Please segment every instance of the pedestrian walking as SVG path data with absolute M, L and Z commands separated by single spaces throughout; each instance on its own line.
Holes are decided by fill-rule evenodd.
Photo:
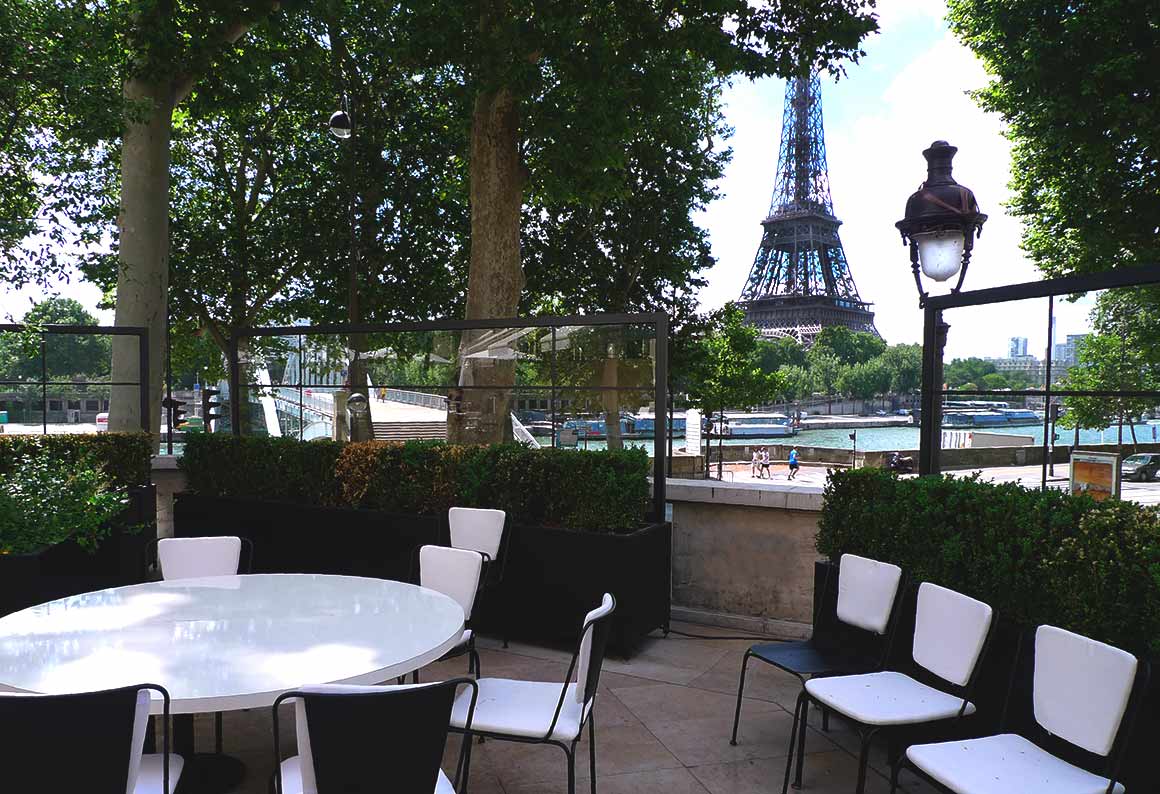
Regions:
M 795 447 L 790 450 L 788 461 L 789 465 L 789 471 L 787 479 L 792 480 L 796 479 L 799 468 L 799 459 L 798 452 Z
M 756 448 L 752 452 L 751 471 L 751 477 L 756 478 L 759 476 L 760 466 L 760 451 Z
M 768 478 L 772 479 L 772 473 L 771 475 L 769 452 L 767 447 L 761 447 L 760 474 L 761 478 Z

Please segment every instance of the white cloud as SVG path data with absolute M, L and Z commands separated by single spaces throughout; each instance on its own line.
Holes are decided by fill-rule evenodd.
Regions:
M 988 217 L 964 286 L 967 290 L 1040 279 L 1019 248 L 1020 223 L 1001 206 L 1009 198 L 1010 144 L 1002 135 L 1000 118 L 983 112 L 967 93 L 984 85 L 988 78 L 980 61 L 948 31 L 919 41 L 900 30 L 905 19 L 921 15 L 939 21 L 946 7 L 932 0 L 900 0 L 881 4 L 883 33 L 870 43 L 864 62 L 850 67 L 841 91 L 824 91 L 854 98 L 859 90 L 880 93 L 872 103 L 862 94 L 835 125 L 827 118 L 826 134 L 832 193 L 846 253 L 863 299 L 874 303 L 877 328 L 889 342 L 920 342 L 922 320 L 905 250 L 893 224 L 902 217 L 905 201 L 926 175 L 921 151 L 939 138 L 960 147 L 954 163 L 956 178 L 973 189 Z M 728 122 L 735 127 L 734 160 L 720 185 L 725 196 L 708 209 L 701 220 L 708 227 L 718 262 L 701 297 L 706 307 L 715 307 L 739 296 L 760 239 L 760 224 L 772 192 L 781 120 L 783 82 L 768 80 L 757 84 L 739 81 L 728 95 Z M 1046 339 L 1046 300 L 946 313 L 951 326 L 947 358 L 969 355 L 1004 356 L 1008 336 L 1026 336 L 1041 355 Z M 1057 306 L 1059 337 L 1086 329 L 1086 305 Z M 894 47 L 913 47 L 915 55 L 885 80 L 875 55 Z

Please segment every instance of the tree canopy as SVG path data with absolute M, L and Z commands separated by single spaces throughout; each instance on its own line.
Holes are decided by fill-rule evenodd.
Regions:
M 1051 276 L 1160 262 L 1160 5 L 1153 0 L 1007 0 L 948 0 L 949 19 L 955 32 L 983 61 L 994 80 L 976 95 L 984 108 L 1001 114 L 1013 146 L 1011 210 L 1024 221 L 1023 246 L 1040 269 Z

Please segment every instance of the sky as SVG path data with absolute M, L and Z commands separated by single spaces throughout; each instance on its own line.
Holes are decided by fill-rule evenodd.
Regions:
M 878 0 L 880 31 L 865 42 L 866 55 L 838 81 L 823 77 L 823 108 L 832 196 L 846 254 L 862 299 L 873 303 L 878 330 L 889 343 L 921 342 L 922 322 L 907 253 L 893 224 L 902 217 L 905 201 L 926 175 L 921 150 L 943 138 L 959 148 L 954 164 L 955 178 L 972 189 L 988 219 L 974 253 L 964 289 L 976 289 L 1041 279 L 1019 249 L 1020 223 L 1005 212 L 1010 172 L 1010 147 L 997 116 L 984 113 L 966 93 L 985 84 L 988 78 L 980 61 L 948 31 L 943 0 Z M 709 232 L 716 263 L 699 298 L 707 310 L 739 297 L 761 239 L 761 226 L 773 191 L 785 85 L 783 80 L 736 80 L 726 93 L 726 120 L 735 132 L 728 142 L 734 157 L 718 185 L 721 196 L 697 218 Z M 1046 340 L 1046 300 L 955 310 L 944 315 L 951 326 L 945 357 L 1005 356 L 1009 336 L 1028 337 L 1029 351 L 1042 358 Z M 1087 330 L 1090 299 L 1074 304 L 1057 304 L 1056 340 Z M 105 323 L 112 323 L 112 312 L 94 310 L 102 295 L 95 287 L 76 278 L 57 287 L 58 293 L 79 300 Z M 32 288 L 13 293 L 0 286 L 0 320 L 22 317 L 31 301 L 44 298 L 43 290 Z
M 988 218 L 970 264 L 964 291 L 1042 279 L 1019 249 L 1020 223 L 1002 207 L 1009 197 L 1010 147 L 998 116 L 984 113 L 966 93 L 989 80 L 981 62 L 947 28 L 942 0 L 878 0 L 880 32 L 865 42 L 866 55 L 839 80 L 822 77 L 823 109 L 832 197 L 846 255 L 862 299 L 873 303 L 878 331 L 890 343 L 921 342 L 922 320 L 907 253 L 893 224 L 902 218 L 906 200 L 926 175 L 921 151 L 941 138 L 958 147 L 953 176 L 973 191 Z M 769 209 L 777 161 L 785 83 L 775 79 L 752 81 L 737 79 L 726 93 L 726 120 L 735 132 L 729 141 L 734 157 L 718 185 L 721 195 L 698 219 L 709 232 L 716 263 L 700 296 L 704 308 L 715 308 L 740 296 L 762 236 L 761 221 Z M 1028 337 L 1029 352 L 1043 358 L 1047 328 L 1046 299 L 945 312 L 950 327 L 945 358 L 1006 355 L 1008 337 Z M 1057 304 L 1056 341 L 1087 330 L 1090 299 L 1074 304 Z

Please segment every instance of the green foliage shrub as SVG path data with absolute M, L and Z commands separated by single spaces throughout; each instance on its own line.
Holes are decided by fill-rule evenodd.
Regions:
M 131 433 L 105 433 L 89 435 L 0 435 L 0 478 L 7 477 L 27 459 L 45 457 L 76 468 L 88 468 L 102 471 L 112 487 L 125 488 L 147 485 L 151 482 L 151 459 L 153 452 L 153 443 L 148 433 L 135 432 Z
M 101 540 L 112 531 L 114 518 L 123 511 L 128 502 L 126 489 L 113 484 L 110 477 L 99 467 L 78 466 L 70 461 L 49 456 L 28 454 L 24 457 L 11 457 L 6 461 L 10 469 L 0 479 L 0 554 L 24 554 L 36 552 L 71 538 L 82 548 L 94 552 Z
M 932 581 L 988 602 L 1005 618 L 1030 626 L 1048 622 L 1142 654 L 1160 651 L 1160 509 L 1121 501 L 1100 502 L 1054 490 L 1042 491 L 1013 484 L 993 484 L 970 477 L 901 478 L 879 469 L 832 471 L 825 490 L 825 501 L 816 541 L 818 551 L 834 560 L 844 553 L 854 553 L 899 564 L 916 581 Z
M 649 498 L 649 461 L 644 449 L 586 452 L 528 448 L 518 444 L 460 446 L 428 441 L 351 443 L 344 446 L 328 442 L 300 442 L 289 439 L 209 435 L 189 438 L 182 464 L 191 491 L 205 495 L 340 506 L 425 515 L 444 515 L 450 506 L 503 508 L 515 523 L 599 532 L 630 531 L 642 526 Z

